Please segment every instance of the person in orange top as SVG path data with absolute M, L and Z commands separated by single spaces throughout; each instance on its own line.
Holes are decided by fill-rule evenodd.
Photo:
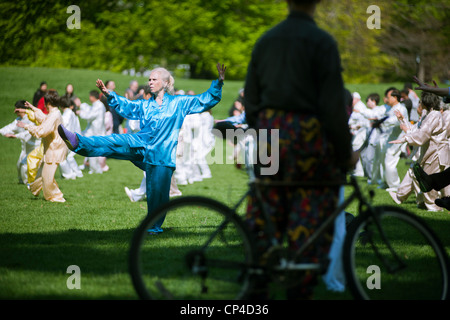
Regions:
M 44 97 L 46 105 L 49 113 L 46 115 L 40 110 L 31 105 L 28 101 L 24 104 L 34 111 L 36 120 L 39 125 L 35 126 L 30 124 L 20 123 L 18 125 L 29 131 L 32 136 L 42 139 L 44 150 L 43 165 L 41 177 L 37 178 L 30 186 L 30 191 L 37 197 L 42 189 L 45 200 L 53 202 L 65 202 L 63 195 L 56 182 L 54 176 L 58 166 L 66 157 L 69 150 L 57 132 L 57 128 L 62 122 L 62 116 L 58 107 L 60 102 L 60 98 L 56 90 L 49 90 Z

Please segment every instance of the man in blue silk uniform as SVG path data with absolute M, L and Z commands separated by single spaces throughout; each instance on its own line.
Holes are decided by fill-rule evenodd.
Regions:
M 170 187 L 172 174 L 175 169 L 176 153 L 179 131 L 185 117 L 189 114 L 205 112 L 218 104 L 221 99 L 223 83 L 226 69 L 224 65 L 217 64 L 219 78 L 213 81 L 209 89 L 202 94 L 181 96 L 173 95 L 174 87 L 174 79 L 166 69 L 162 68 L 153 69 L 150 74 L 148 82 L 152 96 L 149 100 L 129 100 L 107 89 L 102 80 L 97 80 L 97 86 L 107 97 L 109 106 L 126 119 L 135 120 L 140 120 L 140 132 L 133 134 L 114 134 L 106 136 L 96 136 L 86 137 L 70 132 L 61 125 L 57 130 L 69 148 L 78 154 L 90 157 L 96 157 L 100 156 L 117 159 L 129 160 L 146 172 L 147 200 L 148 214 L 169 200 Z M 162 232 L 161 226 L 164 218 L 149 230 L 150 234 Z

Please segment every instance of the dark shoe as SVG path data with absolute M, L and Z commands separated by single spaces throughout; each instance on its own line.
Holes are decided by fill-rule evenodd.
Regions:
M 66 129 L 63 125 L 59 125 L 58 128 L 58 132 L 61 137 L 69 149 L 73 151 L 75 149 L 78 147 L 78 138 L 76 134 Z
M 445 198 L 437 199 L 435 200 L 435 204 L 440 207 L 444 208 L 450 211 L 450 197 L 443 197 Z
M 433 183 L 431 178 L 422 168 L 419 164 L 415 163 L 413 166 L 413 171 L 416 178 L 418 180 L 419 186 L 422 192 L 428 192 L 432 190 L 433 190 Z

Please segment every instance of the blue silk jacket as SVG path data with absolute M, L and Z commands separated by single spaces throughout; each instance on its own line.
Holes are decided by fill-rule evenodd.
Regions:
M 223 81 L 214 80 L 207 91 L 198 95 L 171 95 L 165 93 L 161 107 L 153 97 L 148 100 L 130 100 L 111 92 L 108 98 L 108 103 L 111 108 L 114 108 L 117 113 L 127 119 L 134 120 L 140 120 L 140 125 L 141 131 L 134 134 L 125 134 L 131 148 L 144 148 L 144 162 L 149 164 L 175 167 L 176 159 L 176 148 L 178 141 L 179 131 L 183 123 L 185 117 L 189 114 L 200 113 L 210 109 L 221 101 Z

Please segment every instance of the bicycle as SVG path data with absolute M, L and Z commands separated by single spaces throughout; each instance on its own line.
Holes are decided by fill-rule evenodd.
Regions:
M 171 200 L 143 220 L 134 233 L 130 247 L 129 264 L 133 286 L 141 299 L 218 299 L 222 300 L 237 299 L 246 299 L 253 288 L 255 278 L 263 276 L 270 278 L 270 282 L 286 287 L 298 280 L 299 272 L 309 269 L 324 272 L 328 266 L 325 260 L 314 264 L 297 263 L 295 258 L 300 256 L 334 221 L 353 201 L 358 201 L 358 215 L 349 226 L 343 248 L 343 264 L 348 287 L 355 299 L 449 299 L 449 263 L 445 249 L 432 229 L 420 218 L 399 207 L 370 205 L 375 193 L 369 191 L 369 200 L 362 192 L 355 177 L 351 175 L 344 184 L 352 187 L 353 191 L 296 253 L 296 257 L 289 257 L 283 247 L 274 241 L 272 246 L 266 254 L 265 265 L 256 260 L 254 240 L 237 211 L 248 196 L 249 190 L 231 207 L 212 199 L 200 196 L 187 196 Z M 165 214 L 165 231 L 157 235 L 148 235 L 147 230 Z M 249 188 L 257 188 L 261 184 L 252 173 L 251 166 L 246 162 L 250 176 Z M 416 250 L 409 250 L 410 246 L 404 246 L 404 239 L 414 239 Z M 273 235 L 274 227 L 266 215 L 267 234 Z M 170 238 L 171 247 L 166 245 Z M 425 290 L 425 297 L 419 294 Z M 424 266 L 428 271 L 423 273 Z

